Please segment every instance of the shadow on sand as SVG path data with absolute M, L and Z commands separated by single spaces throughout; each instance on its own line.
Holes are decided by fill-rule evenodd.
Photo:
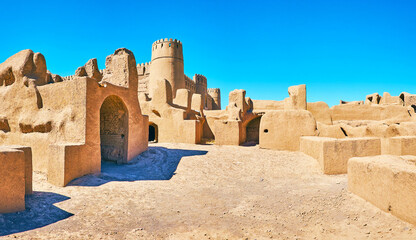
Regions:
M 54 223 L 67 218 L 73 216 L 73 214 L 65 211 L 53 205 L 55 203 L 63 201 L 70 199 L 70 198 L 59 194 L 48 192 L 34 192 L 33 194 L 25 197 L 26 205 L 26 210 L 21 212 L 5 214 L 0 214 L 0 236 L 4 236 L 7 235 L 21 232 L 38 228 Z
M 67 186 L 99 186 L 111 181 L 127 181 L 160 180 L 169 180 L 174 175 L 178 165 L 182 158 L 188 156 L 205 155 L 207 151 L 176 149 L 171 149 L 163 147 L 149 147 L 149 149 L 141 154 L 133 160 L 126 164 L 119 165 L 112 162 L 102 161 L 101 170 L 101 174 L 89 175 L 74 180 Z
M 253 141 L 247 141 L 249 142 L 245 142 L 241 144 L 239 145 L 241 146 L 248 147 L 252 147 L 257 145 L 260 143 Z

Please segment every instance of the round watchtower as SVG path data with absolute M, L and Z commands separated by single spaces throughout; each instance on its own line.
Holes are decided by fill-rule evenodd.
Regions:
M 208 95 L 210 95 L 214 101 L 215 104 L 213 104 L 212 109 L 213 110 L 221 110 L 221 100 L 220 89 L 218 88 L 209 88 L 208 90 L 207 88 Z
M 174 38 L 174 40 L 165 38 L 166 39 L 161 39 L 153 43 L 152 48 L 152 53 L 151 64 L 152 70 L 150 74 L 150 81 L 162 78 L 168 80 L 171 85 L 172 89 L 172 96 L 175 97 L 177 89 L 185 88 L 184 67 L 183 56 L 182 43 Z
M 204 76 L 200 74 L 195 74 L 193 78 L 196 88 L 196 93 L 202 95 L 203 103 L 203 104 L 206 109 L 207 105 L 207 78 Z

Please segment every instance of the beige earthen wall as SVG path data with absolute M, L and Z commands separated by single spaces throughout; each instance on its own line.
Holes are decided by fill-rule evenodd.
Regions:
M 351 158 L 348 163 L 348 190 L 373 204 L 382 210 L 411 223 L 416 225 L 416 206 L 415 202 L 416 196 L 416 156 L 399 156 L 383 155 L 381 156 L 355 158 Z
M 287 110 L 295 109 L 296 110 L 306 110 L 307 108 L 307 103 L 306 86 L 307 85 L 304 84 L 300 85 L 292 86 L 288 87 L 288 91 L 289 97 L 284 100 L 285 108 Z
M 339 139 L 320 137 L 302 137 L 300 141 L 300 151 L 318 160 L 318 161 L 324 174 L 342 174 L 347 173 L 347 166 L 348 160 L 352 157 L 370 156 L 379 155 L 381 152 L 381 144 L 379 138 L 351 138 Z
M 30 51 L 24 51 L 23 59 L 27 59 L 20 65 L 27 66 L 17 68 L 14 75 L 16 82 L 7 87 L 0 87 L 0 99 L 8 100 L 0 108 L 5 116 L 1 116 L 4 123 L 5 119 L 10 129 L 0 131 L 0 145 L 24 145 L 32 148 L 33 162 L 33 170 L 52 173 L 48 179 L 51 183 L 62 186 L 66 185 L 72 179 L 86 174 L 99 172 L 101 165 L 100 136 L 100 109 L 105 99 L 109 96 L 118 96 L 129 111 L 128 126 L 128 142 L 126 158 L 121 162 L 127 162 L 147 148 L 147 136 L 148 118 L 142 115 L 137 96 L 137 71 L 133 53 L 126 49 L 117 49 L 114 54 L 109 56 L 106 63 L 108 68 L 105 72 L 103 82 L 99 83 L 97 78 L 93 79 L 87 76 L 89 72 L 93 76 L 101 78 L 96 67 L 93 71 L 96 61 L 90 61 L 84 66 L 78 69 L 76 74 L 84 76 L 71 76 L 70 80 L 37 86 L 31 82 L 27 87 L 23 82 L 27 77 L 22 75 L 22 71 L 30 66 Z M 64 151 L 56 151 L 55 146 L 69 146 L 68 148 L 63 147 Z M 9 67 L 9 60 L 0 65 L 0 68 Z M 10 65 L 15 67 L 20 62 L 16 61 Z M 37 76 L 30 72 L 24 73 L 30 76 Z M 42 69 L 46 72 L 46 65 Z M 19 101 L 10 101 L 17 98 Z
M 284 101 L 263 100 L 252 100 L 253 102 L 253 110 L 255 111 L 274 110 L 284 110 Z
M 378 121 L 383 120 L 389 120 L 399 122 L 408 121 L 412 121 L 411 113 L 408 108 L 400 105 L 370 105 L 366 104 L 362 105 L 337 105 L 332 107 L 332 121 L 345 120 L 374 120 Z
M 329 107 L 325 102 L 308 102 L 306 111 L 307 110 L 312 113 L 316 121 L 324 124 L 331 125 L 332 123 L 331 109 Z
M 239 145 L 243 143 L 245 138 L 243 135 L 243 130 L 242 123 L 241 121 L 233 120 L 216 120 L 214 123 L 214 128 L 216 133 L 215 140 L 215 144 L 220 145 Z
M 140 107 L 134 89 L 119 87 L 109 84 L 105 88 L 99 86 L 95 80 L 87 78 L 74 79 L 86 87 L 85 91 L 86 103 L 84 124 L 85 126 L 85 141 L 80 144 L 73 144 L 79 142 L 58 142 L 51 150 L 52 155 L 49 158 L 49 165 L 48 172 L 52 172 L 56 170 L 61 173 L 64 172 L 65 176 L 60 175 L 56 178 L 50 177 L 49 181 L 57 185 L 65 186 L 71 179 L 90 173 L 96 173 L 100 171 L 101 167 L 100 134 L 100 109 L 105 99 L 110 96 L 117 96 L 123 101 L 128 111 L 128 120 L 127 153 L 127 158 L 121 161 L 125 163 L 129 161 L 139 154 L 147 149 L 148 127 L 148 118 L 141 115 Z M 55 165 L 61 166 L 65 169 L 56 169 Z M 57 151 L 58 157 L 53 157 Z M 61 162 L 58 165 L 57 161 Z
M 416 136 L 400 136 L 396 137 L 393 137 L 385 139 L 384 149 L 383 154 L 388 154 L 401 156 L 402 155 L 416 155 Z
M 275 111 L 270 111 L 266 112 L 261 119 L 260 126 L 260 133 L 259 146 L 262 148 L 281 150 L 298 151 L 299 149 L 300 137 L 305 136 L 314 136 L 316 133 L 316 122 L 311 113 L 305 110 L 279 110 Z

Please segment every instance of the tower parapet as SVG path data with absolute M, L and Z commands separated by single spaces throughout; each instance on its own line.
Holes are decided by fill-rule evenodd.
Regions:
M 208 105 L 207 104 L 207 78 L 204 76 L 200 74 L 196 74 L 193 76 L 193 80 L 195 83 L 196 87 L 196 91 L 194 91 L 198 94 L 201 94 L 203 101 L 204 108 L 207 109 Z
M 175 39 L 168 39 L 166 38 L 155 41 L 152 45 L 152 52 L 151 63 L 152 73 L 150 74 L 150 78 L 149 87 L 152 88 L 152 83 L 158 79 L 166 79 L 170 83 L 172 90 L 172 96 L 175 97 L 177 89 L 185 88 L 185 84 L 183 54 L 182 43 Z
M 159 58 L 176 58 L 179 60 L 183 61 L 183 56 L 182 43 L 178 40 L 170 38 L 170 39 L 164 38 L 166 39 L 162 39 L 155 41 L 152 45 L 152 56 L 151 60 L 153 61 Z
M 207 83 L 207 78 L 203 75 L 199 74 L 195 74 L 193 78 L 194 82 L 198 85 L 205 86 L 206 89 Z
M 214 102 L 212 105 L 212 110 L 220 110 L 221 108 L 221 96 L 220 89 L 218 88 L 210 88 L 206 90 L 209 96 L 211 96 Z
M 209 94 L 214 93 L 219 94 L 220 92 L 220 88 L 208 88 L 207 90 Z
M 148 62 L 144 63 L 142 63 L 137 65 L 137 69 L 139 77 L 140 76 L 149 75 L 150 73 L 150 67 L 152 65 Z

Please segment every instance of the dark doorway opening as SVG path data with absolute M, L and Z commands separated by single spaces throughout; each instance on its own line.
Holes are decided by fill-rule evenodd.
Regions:
M 151 142 L 157 142 L 158 138 L 158 129 L 156 124 L 152 123 L 150 123 L 149 126 L 149 134 L 148 141 Z
M 246 127 L 246 143 L 250 143 L 254 145 L 257 144 L 259 144 L 259 139 L 260 123 L 261 117 L 257 117 L 249 122 Z
M 113 95 L 106 98 L 103 103 L 100 109 L 100 133 L 101 155 L 101 159 L 107 161 L 113 161 L 119 163 L 127 163 L 127 153 L 128 125 L 128 111 L 125 105 L 122 100 L 118 97 Z

